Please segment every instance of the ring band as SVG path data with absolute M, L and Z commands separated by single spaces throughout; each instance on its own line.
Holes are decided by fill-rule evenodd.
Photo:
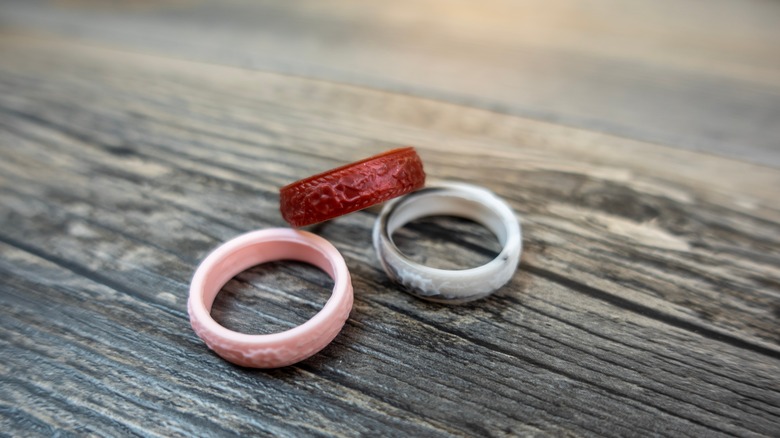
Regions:
M 445 182 L 430 186 L 386 204 L 375 223 L 373 231 L 373 242 L 380 263 L 390 278 L 405 287 L 410 293 L 426 300 L 450 303 L 459 303 L 475 300 L 489 295 L 509 281 L 517 269 L 522 249 L 522 240 L 520 224 L 511 208 L 495 194 L 483 188 L 463 183 Z M 414 262 L 401 253 L 391 238 L 393 233 L 406 224 L 420 218 L 440 215 L 461 217 L 480 223 L 494 233 L 503 247 L 499 255 L 486 264 L 475 268 L 460 270 L 447 270 L 428 267 Z
M 350 275 L 343 257 L 331 243 L 321 237 L 308 232 L 282 228 L 276 228 L 251 232 L 237 237 L 220 246 L 203 261 L 195 272 L 190 289 L 188 308 L 192 328 L 210 349 L 229 362 L 246 367 L 261 368 L 274 368 L 290 365 L 307 358 L 320 351 L 332 341 L 340 331 L 349 315 L 353 302 L 353 292 Z M 314 317 L 301 325 L 280 333 L 256 335 L 244 334 L 227 329 L 219 324 L 211 317 L 210 312 L 214 299 L 224 285 L 236 275 L 253 266 L 276 260 L 297 260 L 311 264 L 326 272 L 334 281 L 333 293 L 324 306 Z
M 425 182 L 425 175 L 422 162 L 413 147 L 407 147 L 393 150 L 292 183 L 280 189 L 280 211 L 284 219 L 293 226 L 300 227 L 320 222 L 365 208 L 411 192 L 423 186 Z

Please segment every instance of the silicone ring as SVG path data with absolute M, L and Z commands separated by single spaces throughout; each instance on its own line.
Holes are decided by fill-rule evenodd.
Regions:
M 509 281 L 517 269 L 522 249 L 522 240 L 520 224 L 513 211 L 504 201 L 488 190 L 468 184 L 445 182 L 430 186 L 386 204 L 376 221 L 373 231 L 374 246 L 381 264 L 390 278 L 405 287 L 410 293 L 426 300 L 450 303 L 460 303 L 479 299 L 491 294 Z M 438 215 L 455 216 L 472 220 L 483 225 L 494 233 L 503 247 L 501 251 L 493 260 L 482 266 L 463 270 L 447 270 L 427 267 L 411 260 L 401 253 L 391 238 L 393 233 L 406 224 L 419 218 Z
M 292 226 L 299 227 L 324 221 L 377 204 L 413 191 L 423 186 L 426 181 L 422 163 L 414 148 L 408 147 L 393 150 L 298 181 L 283 187 L 280 191 L 280 210 L 283 218 Z
M 307 358 L 320 351 L 332 341 L 340 331 L 349 315 L 353 301 L 353 292 L 350 275 L 344 260 L 336 248 L 325 239 L 308 232 L 282 228 L 251 232 L 237 237 L 220 246 L 201 263 L 195 273 L 191 284 L 188 305 L 191 325 L 197 335 L 206 343 L 209 348 L 228 361 L 241 366 L 257 368 L 274 368 L 290 365 Z M 314 317 L 301 325 L 286 331 L 273 334 L 251 335 L 232 331 L 218 324 L 209 314 L 218 291 L 235 275 L 255 265 L 276 260 L 296 260 L 309 263 L 325 271 L 334 281 L 333 293 L 324 306 Z

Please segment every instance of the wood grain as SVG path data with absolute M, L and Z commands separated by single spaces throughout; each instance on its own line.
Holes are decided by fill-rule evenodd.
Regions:
M 426 99 L 315 80 L 96 47 L 61 38 L 0 35 L 0 267 L 2 286 L 0 421 L 8 435 L 75 434 L 165 436 L 273 435 L 278 436 L 488 436 L 557 435 L 774 436 L 780 428 L 780 212 L 777 207 L 780 170 Z M 459 179 L 486 186 L 506 199 L 522 215 L 526 250 L 514 281 L 491 298 L 463 306 L 433 305 L 406 295 L 386 279 L 374 257 L 369 236 L 375 213 L 364 211 L 338 219 L 316 230 L 342 251 L 352 274 L 357 302 L 344 330 L 325 351 L 293 367 L 260 372 L 234 367 L 210 353 L 189 328 L 186 313 L 186 289 L 197 263 L 216 245 L 244 231 L 284 224 L 278 212 L 278 187 L 313 173 L 404 143 L 417 146 L 431 179 Z M 303 322 L 326 300 L 327 276 L 303 264 L 281 263 L 257 267 L 235 278 L 224 289 L 214 314 L 227 325 L 256 333 Z M 428 220 L 404 230 L 406 240 L 428 239 L 432 258 L 456 251 L 458 264 L 478 263 L 495 250 L 477 227 L 462 221 Z
M 442 100 L 651 142 L 726 155 L 767 165 L 780 166 L 780 39 L 780 3 L 768 0 L 688 0 L 666 1 L 626 0 L 522 0 L 426 0 L 376 1 L 354 0 L 285 2 L 232 0 L 217 3 L 180 0 L 157 2 L 54 1 L 4 1 L 0 26 L 79 38 L 90 44 L 110 45 L 205 61 L 347 83 Z

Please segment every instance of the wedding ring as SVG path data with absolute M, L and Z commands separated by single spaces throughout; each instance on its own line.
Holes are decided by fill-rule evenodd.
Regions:
M 232 239 L 215 250 L 199 266 L 191 282 L 188 309 L 192 328 L 208 347 L 224 359 L 240 366 L 259 368 L 274 368 L 290 365 L 307 358 L 320 351 L 332 341 L 340 331 L 347 319 L 353 303 L 353 290 L 350 276 L 344 259 L 333 245 L 322 237 L 306 232 L 283 228 L 276 228 L 251 232 Z M 333 293 L 322 309 L 312 318 L 301 325 L 279 333 L 255 335 L 236 332 L 223 327 L 211 317 L 210 312 L 214 299 L 224 285 L 234 276 L 255 265 L 276 260 L 297 260 L 311 264 L 325 271 L 334 281 Z
M 387 203 L 376 220 L 373 231 L 373 242 L 379 261 L 389 277 L 406 288 L 410 293 L 426 300 L 448 303 L 460 303 L 475 300 L 489 295 L 508 282 L 513 276 L 519 263 L 522 247 L 521 227 L 512 209 L 502 200 L 489 190 L 465 183 L 443 182 L 422 189 Z M 472 220 L 492 231 L 502 246 L 500 253 L 487 264 L 474 268 L 459 270 L 448 270 L 428 267 L 412 261 L 399 250 L 392 238 L 394 232 L 412 221 L 428 216 L 454 216 Z
M 331 219 L 378 204 L 413 191 L 423 186 L 425 181 L 425 175 L 422 162 L 414 148 L 407 147 L 392 150 L 292 183 L 280 189 L 280 211 L 284 219 L 293 227 L 301 227 Z

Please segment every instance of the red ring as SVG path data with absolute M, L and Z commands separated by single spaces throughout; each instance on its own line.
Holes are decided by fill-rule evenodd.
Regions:
M 422 187 L 426 181 L 422 163 L 414 148 L 407 147 L 391 150 L 290 184 L 280 189 L 280 210 L 283 218 L 292 226 L 299 227 L 320 222 L 368 207 L 411 192 Z

